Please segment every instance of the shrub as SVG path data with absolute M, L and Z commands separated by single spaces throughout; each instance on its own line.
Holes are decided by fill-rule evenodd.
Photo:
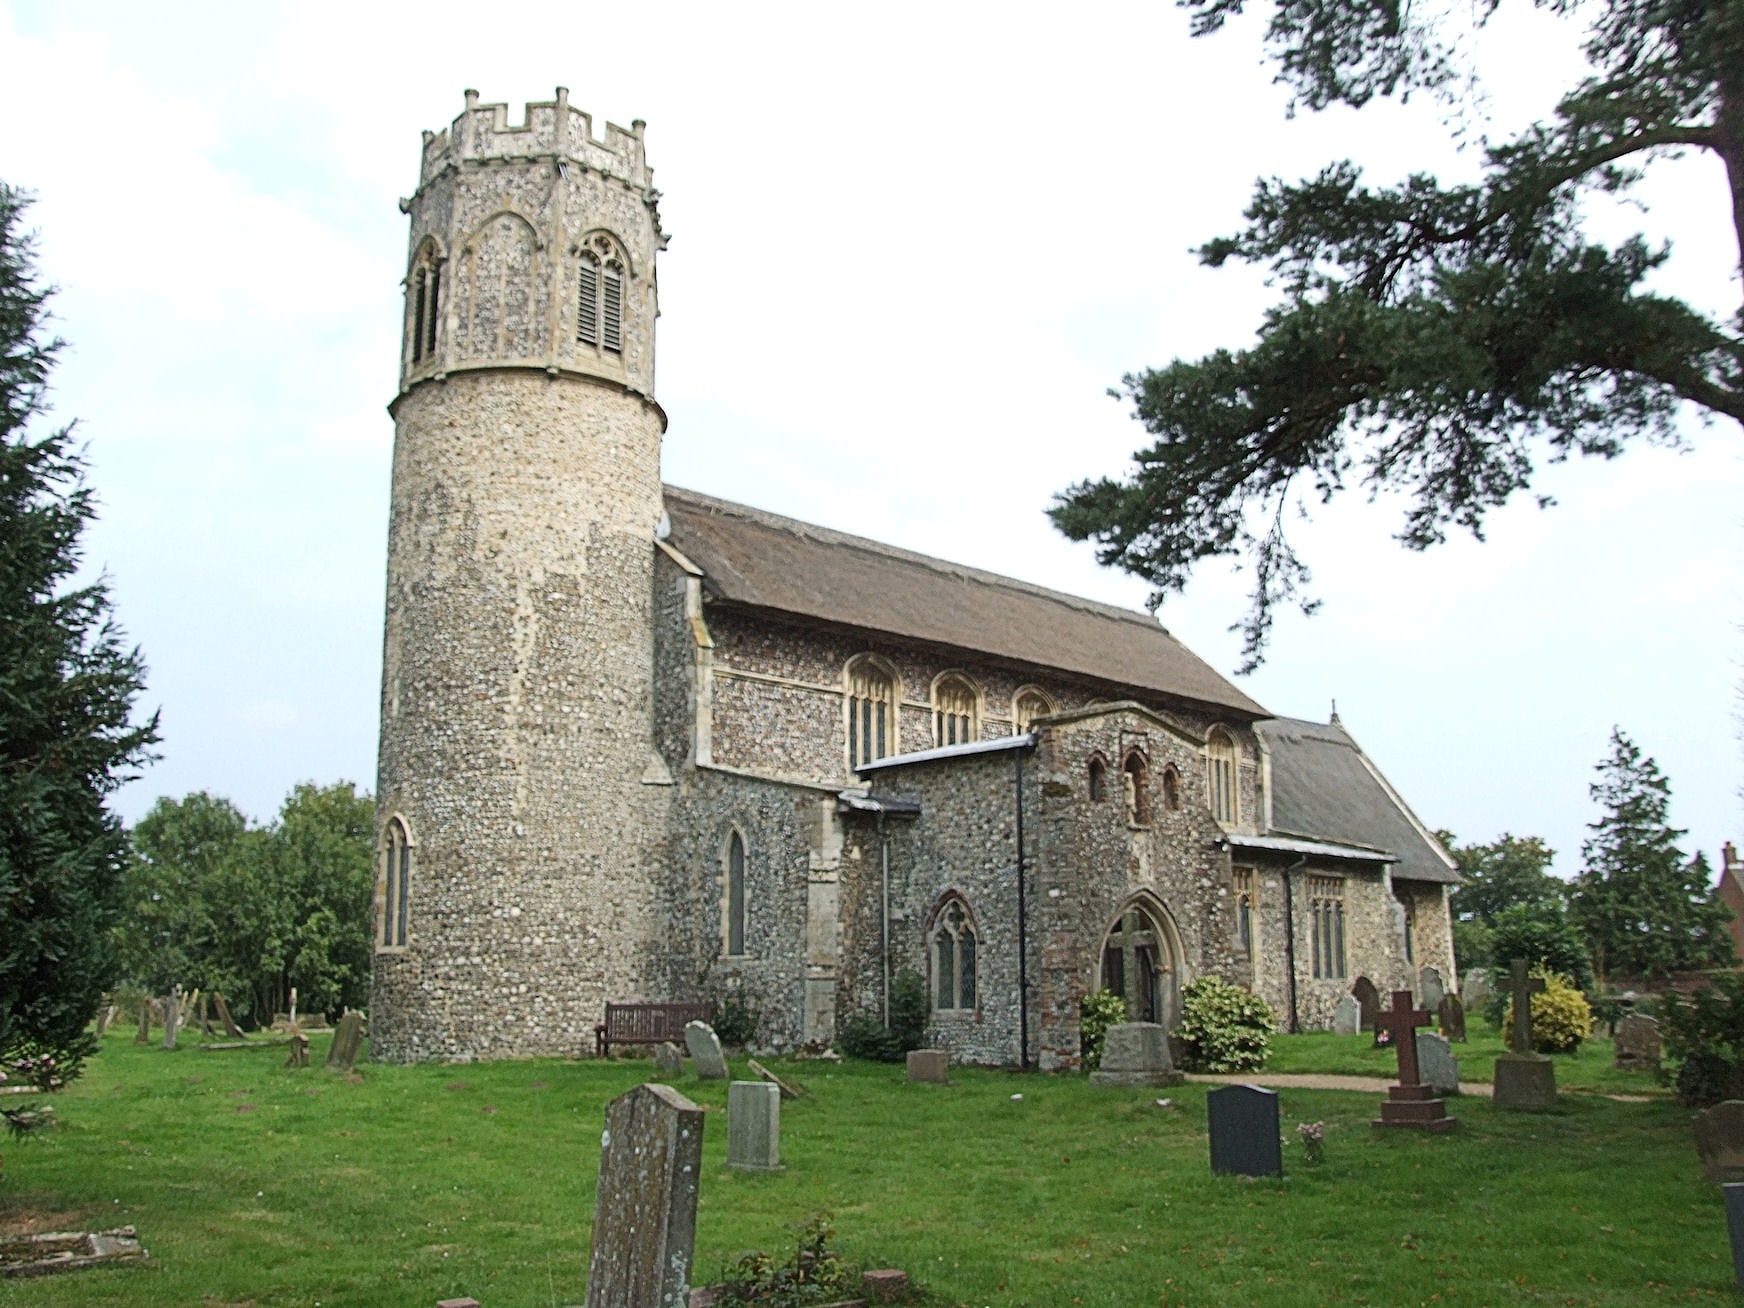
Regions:
M 1679 1101 L 1687 1107 L 1703 1107 L 1732 1098 L 1744 1098 L 1744 974 L 1720 973 L 1711 978 L 1707 986 L 1688 996 L 1669 991 L 1658 1001 L 1667 1058 L 1660 1072 L 1661 1078 L 1674 1080 Z
M 1182 1020 L 1176 1033 L 1183 1046 L 1183 1062 L 1187 1070 L 1198 1072 L 1252 1071 L 1264 1067 L 1275 1022 L 1273 1012 L 1263 999 L 1214 975 L 1203 976 L 1186 986 L 1182 992 Z
M 741 995 L 729 994 L 716 1002 L 713 1028 L 722 1044 L 744 1047 L 754 1043 L 761 1017 Z
M 839 1030 L 837 1044 L 840 1051 L 847 1056 L 883 1062 L 901 1062 L 908 1051 L 924 1046 L 926 1023 L 929 1011 L 925 982 L 915 970 L 904 968 L 893 979 L 890 1000 L 890 1023 L 888 1027 L 874 1014 L 864 1010 L 849 1017 Z
M 799 1236 L 798 1248 L 788 1262 L 778 1265 L 771 1256 L 758 1250 L 743 1255 L 724 1272 L 724 1304 L 753 1304 L 768 1308 L 794 1308 L 843 1300 L 851 1289 L 852 1271 L 829 1245 L 835 1234 L 830 1214 L 822 1211 L 792 1230 Z
M 1565 1053 L 1574 1051 L 1591 1030 L 1592 1012 L 1584 995 L 1563 976 L 1544 968 L 1536 968 L 1531 975 L 1545 979 L 1546 989 L 1531 996 L 1530 1007 L 1534 1048 L 1540 1053 Z M 1502 1030 L 1511 1030 L 1513 1019 L 1512 998 L 1506 1000 L 1502 1016 Z
M 1492 925 L 1489 937 L 1492 984 L 1504 987 L 1512 959 L 1520 958 L 1566 977 L 1579 989 L 1589 989 L 1592 983 L 1590 963 L 1584 937 L 1562 910 L 1553 906 L 1517 905 L 1499 912 Z
M 1107 1029 L 1126 1020 L 1126 1003 L 1122 997 L 1106 989 L 1085 995 L 1080 1002 L 1080 1038 L 1082 1067 L 1086 1072 L 1093 1071 L 1099 1067 L 1104 1039 Z
M 862 1010 L 851 1015 L 839 1028 L 837 1042 L 839 1051 L 849 1057 L 884 1062 L 898 1062 L 905 1054 L 896 1034 L 884 1025 L 874 1013 Z

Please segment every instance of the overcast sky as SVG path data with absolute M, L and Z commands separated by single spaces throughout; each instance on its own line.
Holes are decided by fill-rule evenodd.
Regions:
M 1271 295 L 1257 270 L 1200 268 L 1191 249 L 1236 228 L 1256 175 L 1299 177 L 1351 156 L 1379 183 L 1417 169 L 1471 173 L 1431 103 L 1287 118 L 1250 24 L 1198 42 L 1169 2 L 1052 7 L 903 5 L 78 5 L 0 1 L 0 75 L 12 116 L 0 140 L 0 177 L 36 192 L 41 264 L 68 349 L 54 379 L 57 417 L 79 419 L 103 513 L 85 545 L 151 668 L 145 705 L 162 710 L 163 758 L 116 801 L 131 822 L 158 797 L 210 789 L 265 820 L 298 780 L 374 782 L 390 445 L 407 235 L 395 201 L 415 188 L 421 130 L 447 126 L 469 86 L 520 111 L 561 84 L 602 125 L 643 117 L 672 243 L 660 266 L 659 388 L 670 482 L 1134 608 L 1147 590 L 1053 532 L 1043 510 L 1073 480 L 1122 471 L 1145 434 L 1108 390 L 1129 370 L 1248 342 Z M 1593 809 L 1586 790 L 1616 723 L 1668 772 L 1687 853 L 1739 836 L 1743 442 L 1735 424 L 1689 421 L 1690 448 L 1546 468 L 1538 484 L 1559 506 L 1512 505 L 1491 517 L 1486 544 L 1462 538 L 1420 556 L 1395 544 L 1400 505 L 1348 495 L 1298 527 L 1323 611 L 1279 621 L 1266 666 L 1239 684 L 1278 715 L 1340 717 L 1427 823 L 1476 841 L 1507 831 L 1543 835 L 1572 875 Z M 1720 164 L 1698 156 L 1658 166 L 1639 208 L 1595 214 L 1598 226 L 1675 242 L 1661 285 L 1713 309 L 1735 310 L 1740 294 Z M 1543 113 L 1580 66 L 1559 20 L 1526 10 L 1486 36 L 1477 55 L 1491 115 L 1465 127 L 1499 133 Z M 1159 616 L 1220 672 L 1236 667 L 1246 579 L 1211 566 Z

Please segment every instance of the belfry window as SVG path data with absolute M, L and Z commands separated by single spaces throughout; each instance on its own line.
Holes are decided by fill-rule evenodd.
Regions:
M 850 769 L 855 768 L 896 752 L 896 699 L 894 679 L 869 657 L 862 656 L 850 663 L 847 674 L 848 746 Z
M 1206 756 L 1207 789 L 1213 816 L 1221 823 L 1227 826 L 1236 825 L 1239 816 L 1237 752 L 1233 741 L 1222 728 L 1213 728 L 1207 737 Z
M 730 956 L 743 956 L 746 952 L 746 854 L 744 840 L 738 831 L 734 829 L 729 839 L 724 868 L 725 888 L 724 920 L 726 953 Z
M 413 300 L 412 329 L 412 361 L 414 365 L 435 354 L 440 305 L 440 267 L 433 262 L 425 261 L 413 270 L 411 287 Z
M 935 685 L 933 693 L 934 717 L 934 744 L 938 747 L 965 744 L 979 738 L 978 721 L 978 697 L 973 686 L 963 677 L 953 675 L 940 678 Z
M 935 1008 L 941 1010 L 974 1010 L 977 1003 L 977 937 L 963 900 L 952 897 L 938 914 L 932 937 Z
M 589 247 L 580 254 L 578 276 L 577 341 L 613 353 L 621 353 L 624 300 L 624 267 L 610 239 L 601 234 L 594 237 Z
M 384 834 L 382 858 L 382 889 L 379 942 L 380 946 L 389 948 L 406 946 L 407 941 L 407 916 L 409 904 L 409 875 L 410 871 L 409 842 L 406 829 L 400 818 L 394 817 L 389 820 Z
M 1312 975 L 1318 979 L 1340 979 L 1348 976 L 1345 945 L 1345 884 L 1342 878 L 1310 877 L 1310 888 L 1312 940 Z

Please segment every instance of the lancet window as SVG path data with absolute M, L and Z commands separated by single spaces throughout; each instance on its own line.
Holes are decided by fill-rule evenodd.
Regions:
M 1122 764 L 1122 780 L 1128 823 L 1134 825 L 1144 825 L 1150 822 L 1150 802 L 1148 768 L 1144 755 L 1136 748 L 1128 752 Z
M 426 251 L 412 271 L 409 288 L 412 300 L 411 327 L 411 362 L 416 365 L 435 355 L 441 298 L 441 269 L 433 254 Z
M 724 861 L 724 942 L 726 954 L 730 956 L 743 956 L 746 952 L 746 854 L 744 838 L 735 830 L 730 834 Z
M 932 954 L 934 985 L 934 1008 L 940 1010 L 974 1010 L 977 1003 L 977 936 L 965 903 L 953 895 L 937 915 L 932 936 Z
M 1213 815 L 1221 823 L 1227 826 L 1236 824 L 1239 816 L 1237 753 L 1235 743 L 1221 727 L 1212 729 L 1207 738 L 1206 755 L 1207 790 Z
M 410 858 L 408 833 L 402 821 L 397 816 L 389 819 L 384 835 L 382 858 L 382 909 L 380 917 L 379 945 L 390 948 L 404 946 L 407 942 L 407 919 L 409 903 Z

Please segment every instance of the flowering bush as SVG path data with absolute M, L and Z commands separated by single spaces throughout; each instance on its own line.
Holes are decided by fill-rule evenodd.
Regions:
M 1182 1019 L 1176 1033 L 1183 1046 L 1183 1062 L 1187 1070 L 1198 1072 L 1253 1071 L 1263 1067 L 1269 1050 L 1269 1041 L 1276 1024 L 1272 1011 L 1263 999 L 1214 975 L 1206 975 L 1185 986 L 1182 992 Z
M 1122 997 L 1104 988 L 1086 996 L 1080 1001 L 1080 1038 L 1082 1067 L 1086 1072 L 1094 1071 L 1100 1066 L 1103 1044 L 1107 1029 L 1126 1020 L 1126 1003 Z
M 1565 976 L 1541 967 L 1533 969 L 1532 975 L 1545 979 L 1546 990 L 1532 994 L 1530 1003 L 1533 1043 L 1536 1050 L 1543 1053 L 1573 1052 L 1592 1029 L 1592 1012 L 1583 994 Z M 1513 1002 L 1509 999 L 1504 1010 L 1503 1032 L 1511 1032 L 1514 1017 Z

